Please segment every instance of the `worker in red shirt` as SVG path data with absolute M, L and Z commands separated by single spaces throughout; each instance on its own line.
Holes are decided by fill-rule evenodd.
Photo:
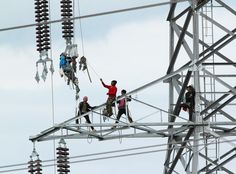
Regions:
M 116 80 L 112 80 L 111 83 L 111 85 L 107 85 L 102 81 L 104 80 L 100 79 L 101 82 L 104 87 L 108 89 L 108 94 L 107 92 L 108 97 L 106 103 L 107 116 L 111 117 L 109 116 L 113 115 L 112 106 L 112 105 L 115 100 L 117 91 L 117 87 L 116 86 L 117 82 Z

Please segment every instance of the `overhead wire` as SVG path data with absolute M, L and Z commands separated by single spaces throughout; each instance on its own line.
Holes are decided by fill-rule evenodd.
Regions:
M 102 160 L 109 159 L 124 157 L 131 156 L 147 154 L 160 152 L 164 152 L 171 149 L 169 149 L 167 148 L 163 149 L 153 150 L 139 152 L 131 153 L 116 155 L 108 156 L 104 157 L 100 157 L 88 159 L 74 161 L 70 161 L 70 164 L 80 163 L 87 162 Z M 161 146 L 165 146 L 168 144 L 162 144 L 160 145 L 154 145 L 127 149 L 112 151 L 98 153 L 81 155 L 72 157 L 69 159 L 78 158 L 93 156 L 108 154 L 112 153 L 123 152 L 127 151 L 143 149 L 157 147 Z M 0 173 L 5 173 L 23 170 L 27 170 L 29 168 L 25 167 L 20 168 L 5 170 L 0 171 Z M 28 163 L 23 163 L 19 164 L 3 166 L 0 166 L 0 168 L 4 168 L 15 167 L 21 166 L 28 165 Z M 226 140 L 218 142 L 221 143 L 219 144 L 232 142 L 236 141 L 236 139 L 231 139 L 233 140 Z M 43 168 L 47 167 L 51 167 L 55 165 L 53 164 L 42 165 Z M 43 163 L 48 162 L 52 162 L 56 160 L 57 159 L 54 159 L 50 160 L 46 160 L 42 161 Z M 181 142 L 177 142 L 173 144 L 177 144 L 185 142 L 185 141 Z M 196 146 L 204 146 L 204 142 L 203 144 L 199 144 Z M 185 146 L 177 147 L 180 148 L 186 148 L 186 144 Z M 207 144 L 211 145 L 209 144 L 214 144 L 214 142 L 212 142 Z M 174 149 L 174 145 L 170 148 L 173 149 Z M 200 139 L 203 140 L 203 138 Z M 187 141 L 189 141 L 188 139 Z M 192 139 L 191 141 L 193 141 Z M 194 147 L 193 145 L 192 147 Z
M 118 13 L 132 11 L 139 10 L 143 9 L 156 7 L 159 6 L 167 5 L 175 3 L 184 2 L 189 0 L 174 0 L 172 1 L 171 1 L 160 3 L 151 4 L 147 5 L 139 6 L 128 8 L 116 10 L 114 10 L 98 13 L 91 14 L 87 15 L 79 16 L 71 18 L 63 19 L 53 20 L 46 22 L 37 23 L 22 25 L 11 27 L 6 28 L 2 28 L 1 27 L 0 32 L 4 31 L 20 29 L 25 28 L 27 28 L 39 25 L 53 23 L 57 23 L 69 20 L 76 20 L 81 19 L 94 17 L 106 15 Z
M 150 153 L 161 152 L 166 151 L 171 149 L 166 148 L 164 149 L 152 150 L 140 152 L 130 153 L 118 155 L 114 155 L 110 156 L 102 157 L 87 159 L 83 160 L 73 161 L 70 162 L 71 164 L 76 163 L 88 162 L 93 161 L 109 159 L 123 157 L 138 155 L 146 154 Z M 164 144 L 145 146 L 139 147 L 126 149 L 111 151 L 97 153 L 89 154 L 74 156 L 70 157 L 70 159 L 80 158 L 92 156 L 96 156 L 101 155 L 114 153 L 123 152 L 134 150 L 146 149 L 149 148 L 165 146 L 169 144 L 163 143 Z M 21 168 L 5 170 L 0 171 L 0 173 L 5 173 L 10 172 L 23 170 L 27 170 L 29 168 L 23 167 L 25 168 Z M 16 167 L 26 165 L 29 163 L 23 163 L 19 164 L 9 165 L 4 166 L 0 166 L 0 170 L 2 168 L 4 168 Z M 236 139 L 231 139 L 233 140 L 227 140 L 221 141 L 218 143 L 226 143 L 235 142 L 236 140 Z M 194 140 L 187 140 L 185 141 L 181 141 L 173 143 L 170 144 L 180 144 L 184 142 L 189 142 Z M 52 160 L 47 160 L 41 161 L 44 163 L 56 161 L 56 159 L 50 159 Z M 46 165 L 41 166 L 43 167 L 51 167 L 55 165 L 53 164 L 50 164 Z M 199 146 L 203 146 L 207 145 L 204 143 L 196 145 L 196 146 L 201 147 Z M 214 144 L 214 142 L 210 142 L 206 144 L 208 145 Z M 186 148 L 187 146 L 186 144 L 185 146 L 179 147 L 177 148 Z M 204 140 L 204 138 L 201 138 L 197 140 Z M 174 150 L 174 146 L 170 148 Z M 214 138 L 210 138 L 208 139 L 212 139 Z M 195 146 L 190 146 L 193 147 Z

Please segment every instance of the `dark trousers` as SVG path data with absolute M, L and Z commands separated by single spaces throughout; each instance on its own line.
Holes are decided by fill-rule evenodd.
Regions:
M 126 116 L 126 109 L 124 108 L 122 108 L 118 110 L 117 119 L 116 123 L 118 123 L 118 121 L 119 121 L 121 116 L 123 115 L 121 114 L 125 114 Z M 127 112 L 127 116 L 130 123 L 134 122 L 133 121 L 129 114 L 129 109 Z
M 180 108 L 184 108 L 182 109 L 186 111 L 188 108 L 189 116 L 189 121 L 193 121 L 193 118 L 194 106 L 191 105 L 187 103 L 182 103 L 180 106 Z
M 91 124 L 91 122 L 88 115 L 85 115 L 84 118 L 85 118 L 87 123 L 90 124 Z M 76 120 L 76 124 L 79 124 L 79 120 L 77 118 Z M 94 128 L 95 127 L 91 126 L 91 129 L 94 130 Z M 84 113 L 81 113 L 82 116 Z M 78 115 L 80 115 L 79 112 Z

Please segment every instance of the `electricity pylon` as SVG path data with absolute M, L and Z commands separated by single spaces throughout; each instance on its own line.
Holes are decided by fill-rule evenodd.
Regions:
M 170 60 L 166 75 L 127 93 L 126 97 L 153 86 L 164 82 L 169 84 L 169 110 L 167 111 L 153 105 L 131 97 L 133 101 L 143 106 L 144 110 L 151 109 L 155 116 L 151 122 L 141 122 L 128 123 L 125 121 L 121 121 L 117 124 L 107 123 L 102 122 L 102 118 L 107 116 L 102 115 L 102 110 L 105 106 L 105 103 L 98 106 L 93 110 L 80 116 L 76 116 L 59 124 L 53 126 L 30 138 L 32 142 L 59 139 L 80 139 L 89 137 L 97 139 L 101 141 L 120 138 L 140 138 L 147 137 L 168 139 L 166 157 L 163 163 L 164 174 L 177 173 L 197 174 L 198 173 L 235 173 L 226 165 L 236 157 L 236 151 L 235 144 L 231 141 L 231 137 L 236 135 L 236 122 L 234 114 L 235 105 L 231 102 L 236 98 L 236 90 L 234 81 L 236 64 L 233 59 L 220 52 L 226 47 L 232 43 L 236 36 L 235 34 L 236 28 L 230 29 L 219 19 L 213 19 L 213 16 L 205 13 L 202 9 L 215 4 L 228 15 L 235 17 L 236 12 L 230 5 L 220 0 L 190 0 L 185 2 L 172 0 L 167 18 L 170 25 L 170 50 Z M 195 103 L 195 107 L 192 121 L 181 118 L 181 102 L 183 102 L 186 87 L 191 83 L 196 90 Z M 216 28 L 217 36 L 210 35 L 213 38 L 210 43 L 206 42 L 204 31 L 207 27 L 205 22 L 200 25 L 200 19 L 203 19 L 211 25 L 211 30 L 213 34 L 213 26 Z M 93 114 L 93 124 L 74 124 L 75 120 L 81 118 L 87 114 Z M 222 148 L 221 142 L 228 142 L 230 148 Z M 95 133 L 86 128 L 92 126 L 98 129 Z M 122 130 L 122 134 L 117 134 L 117 130 Z M 160 114 L 158 120 L 156 116 L 156 113 Z M 109 128 L 116 125 L 115 129 Z M 95 118 L 94 115 L 100 116 Z M 64 129 L 66 133 L 62 133 Z

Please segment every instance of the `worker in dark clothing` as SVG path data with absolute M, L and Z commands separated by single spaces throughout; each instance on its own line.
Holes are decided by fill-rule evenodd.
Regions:
M 78 116 L 81 115 L 85 114 L 85 113 L 90 111 L 96 107 L 91 107 L 88 102 L 88 98 L 89 97 L 85 96 L 83 97 L 83 101 L 79 103 L 79 107 Z M 87 123 L 91 124 L 91 122 L 89 118 L 89 115 L 85 115 L 84 118 L 85 118 Z M 92 131 L 95 131 L 94 127 L 92 125 L 91 127 Z M 80 123 L 79 122 L 78 118 L 77 120 L 76 118 L 76 124 Z
M 116 86 L 117 82 L 116 80 L 112 80 L 111 83 L 111 85 L 106 85 L 101 78 L 100 81 L 101 81 L 103 86 L 108 89 L 108 94 L 107 92 L 108 97 L 106 102 L 106 106 L 107 114 L 104 115 L 111 117 L 109 116 L 113 115 L 112 106 L 112 105 L 115 100 L 117 91 L 117 87 Z
M 195 105 L 195 89 L 190 85 L 191 86 L 187 86 L 186 90 L 188 91 L 185 94 L 185 103 L 183 103 L 180 105 L 183 110 L 186 111 L 188 110 L 189 112 L 189 120 L 192 121 L 193 121 L 193 120 L 192 116 L 194 111 Z
M 117 101 L 118 105 L 118 110 L 117 119 L 115 123 L 118 123 L 120 119 L 120 118 L 123 114 L 127 115 L 129 122 L 132 123 L 133 121 L 129 113 L 128 106 L 126 104 L 126 100 L 127 102 L 132 100 L 129 98 L 124 98 L 122 99 Z M 121 92 L 121 96 L 117 96 L 119 97 L 117 98 L 122 97 L 125 95 L 126 95 L 126 90 L 123 89 Z M 111 127 L 113 128 L 117 127 L 115 126 Z

